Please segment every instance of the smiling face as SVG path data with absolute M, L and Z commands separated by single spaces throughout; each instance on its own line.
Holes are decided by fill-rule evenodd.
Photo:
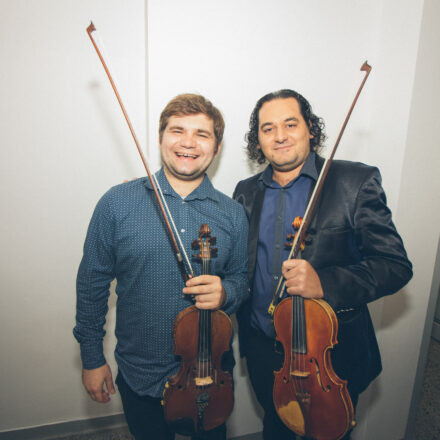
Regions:
M 186 187 L 192 190 L 199 185 L 203 179 L 205 172 L 218 152 L 220 147 L 216 148 L 216 143 L 213 120 L 204 114 L 200 113 L 198 114 L 177 116 L 175 115 L 170 117 L 161 137 L 160 146 L 161 156 L 164 166 L 165 173 L 170 183 L 177 192 L 182 195 L 176 188 L 181 188 Z
M 310 152 L 310 140 L 313 136 L 310 133 L 309 128 L 301 113 L 298 101 L 294 98 L 280 98 L 264 103 L 259 112 L 258 136 L 259 146 L 263 152 L 265 157 L 272 165 L 274 172 L 274 179 L 284 174 L 283 182 L 288 176 L 289 181 L 296 177 L 299 173 Z

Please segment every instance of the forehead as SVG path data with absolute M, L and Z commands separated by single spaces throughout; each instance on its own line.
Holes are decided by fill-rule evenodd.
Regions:
M 299 104 L 297 100 L 292 97 L 287 98 L 278 98 L 264 103 L 260 109 L 259 114 L 259 126 L 266 123 L 274 123 L 284 121 L 291 118 L 295 118 L 299 120 L 305 120 L 302 116 Z
M 170 117 L 167 124 L 166 129 L 173 127 L 178 127 L 183 128 L 187 130 L 202 130 L 212 132 L 214 131 L 214 125 L 213 120 L 206 115 L 201 113 L 196 114 L 186 115 L 174 115 Z

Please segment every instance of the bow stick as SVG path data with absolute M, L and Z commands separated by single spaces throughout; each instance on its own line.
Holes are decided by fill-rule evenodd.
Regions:
M 359 70 L 366 72 L 362 82 L 357 92 L 347 115 L 345 119 L 337 139 L 329 157 L 325 161 L 319 176 L 299 229 L 295 237 L 288 259 L 296 258 L 301 250 L 301 246 L 305 241 L 305 239 L 307 228 L 310 222 L 326 177 L 341 139 L 358 98 L 371 71 L 371 66 L 365 61 Z M 281 276 L 279 281 L 268 310 L 268 312 L 272 317 L 275 310 L 275 305 L 281 298 L 283 294 L 285 286 L 285 282 Z
M 174 222 L 159 184 L 155 176 L 152 175 L 150 171 L 145 157 L 143 153 L 136 135 L 124 105 L 108 67 L 104 59 L 92 34 L 97 31 L 92 21 L 87 28 L 87 32 L 94 47 L 103 66 L 115 94 L 128 126 L 142 161 L 148 177 L 151 184 L 167 229 L 170 238 L 173 246 L 175 255 L 179 265 L 186 279 L 188 279 L 189 275 L 186 270 L 183 262 L 183 258 L 178 244 L 177 243 L 176 236 L 184 253 L 186 263 L 190 270 L 191 276 L 195 276 L 190 262 L 188 258 Z M 175 235 L 170 224 L 170 220 L 173 225 L 176 235 Z M 165 208 L 168 213 L 168 217 L 165 211 Z

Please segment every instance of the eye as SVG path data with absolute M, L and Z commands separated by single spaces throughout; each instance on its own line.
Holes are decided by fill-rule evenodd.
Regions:
M 291 123 L 287 124 L 288 129 L 289 128 L 293 128 L 297 126 L 297 124 L 295 123 Z
M 267 127 L 262 130 L 264 134 L 265 133 L 266 134 L 271 132 L 273 130 L 272 127 Z

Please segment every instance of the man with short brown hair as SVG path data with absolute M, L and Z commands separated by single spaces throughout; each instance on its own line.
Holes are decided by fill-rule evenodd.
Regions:
M 177 372 L 179 364 L 173 353 L 172 325 L 177 314 L 192 304 L 193 297 L 196 308 L 214 310 L 222 308 L 228 314 L 234 313 L 248 294 L 246 248 L 248 228 L 244 211 L 238 203 L 214 189 L 205 172 L 221 147 L 224 125 L 221 113 L 206 99 L 199 95 L 186 94 L 177 96 L 165 108 L 160 119 L 160 148 L 163 167 L 156 175 L 185 249 L 190 254 L 191 242 L 197 238 L 201 224 L 208 224 L 217 241 L 218 254 L 211 262 L 211 275 L 201 275 L 201 263 L 194 262 L 193 266 L 196 276 L 185 283 L 163 224 L 150 181 L 143 178 L 111 188 L 99 201 L 90 223 L 77 280 L 77 323 L 73 333 L 80 344 L 83 367 L 83 384 L 93 400 L 106 403 L 115 391 L 111 372 L 103 354 L 102 343 L 110 282 L 116 277 L 117 309 L 116 329 L 117 343 L 115 354 L 119 372 L 116 379 L 130 431 L 136 439 L 170 440 L 174 438 L 174 431 L 165 423 L 161 399 L 167 378 Z M 193 439 L 226 440 L 226 428 L 224 424 L 218 428 L 196 435 Z M 225 368 L 231 371 L 234 363 L 231 351 L 225 357 Z

